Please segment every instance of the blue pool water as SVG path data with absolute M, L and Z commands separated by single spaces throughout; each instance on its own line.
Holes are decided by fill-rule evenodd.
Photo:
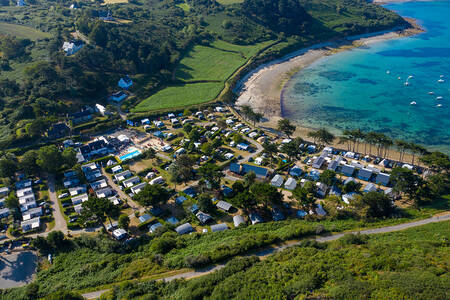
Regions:
M 427 31 L 416 36 L 381 42 L 365 47 L 339 53 L 320 60 L 295 75 L 286 86 L 283 93 L 282 108 L 284 116 L 296 121 L 303 126 L 313 128 L 325 127 L 337 133 L 342 130 L 359 128 L 366 131 L 374 130 L 385 133 L 394 138 L 400 138 L 426 145 L 430 148 L 450 153 L 450 1 L 435 1 L 431 2 L 413 2 L 390 4 L 386 6 L 404 16 L 415 18 Z M 410 86 L 403 85 L 410 74 L 414 77 L 409 80 Z M 440 75 L 444 75 L 445 83 L 438 83 Z M 418 103 L 414 106 L 409 104 L 413 101 Z M 435 95 L 428 95 L 431 90 Z
M 123 161 L 130 159 L 131 159 L 140 155 L 141 153 L 141 151 L 136 149 L 136 150 L 133 151 L 125 155 L 119 157 L 120 160 Z

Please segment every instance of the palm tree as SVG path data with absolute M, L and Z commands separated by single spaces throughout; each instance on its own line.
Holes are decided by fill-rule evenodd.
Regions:
M 376 145 L 376 139 L 377 133 L 372 131 L 372 132 L 367 133 L 364 138 L 365 142 L 369 144 L 369 155 L 373 154 L 372 153 L 372 147 L 375 143 Z
M 244 119 L 246 119 L 250 117 L 253 113 L 253 112 L 252 108 L 248 105 L 242 105 L 241 108 L 241 113 Z
M 384 148 L 384 158 L 386 158 L 388 149 L 393 145 L 393 140 L 390 138 L 386 136 L 385 135 L 382 141 L 382 144 Z
M 395 144 L 397 148 L 400 153 L 399 161 L 402 162 L 403 162 L 404 154 L 406 150 L 407 148 L 408 150 L 408 143 L 405 141 L 401 140 L 397 140 L 396 139 Z
M 351 150 L 354 152 L 355 151 L 356 137 L 354 135 L 354 131 L 350 130 L 344 130 L 343 135 L 344 133 L 344 136 L 353 146 Z
M 412 165 L 414 165 L 415 159 L 415 157 L 417 154 L 422 155 L 427 153 L 427 150 L 423 147 L 420 145 L 413 143 L 409 143 L 407 148 L 410 152 L 411 150 L 412 158 Z
M 363 141 L 366 134 L 362 131 L 359 129 L 353 131 L 353 135 L 355 138 L 357 145 L 357 150 L 355 151 L 359 152 L 359 144 Z M 366 146 L 365 148 L 365 153 L 366 151 Z

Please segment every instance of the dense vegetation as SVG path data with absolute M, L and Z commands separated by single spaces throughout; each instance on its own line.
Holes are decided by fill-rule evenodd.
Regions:
M 55 121 L 64 119 L 67 113 L 76 111 L 81 105 L 105 102 L 109 94 L 117 89 L 117 80 L 127 73 L 135 80 L 134 90 L 136 98 L 129 100 L 133 107 L 140 99 L 145 99 L 135 111 L 143 111 L 196 104 L 214 99 L 224 87 L 224 83 L 232 73 L 260 51 L 273 44 L 261 57 L 272 57 L 283 53 L 294 46 L 299 47 L 328 38 L 389 28 L 405 24 L 401 18 L 379 6 L 357 0 L 315 1 L 282 0 L 276 1 L 254 0 L 221 2 L 194 0 L 185 2 L 173 1 L 133 1 L 105 6 L 98 2 L 84 1 L 75 2 L 77 9 L 69 9 L 69 3 L 44 0 L 29 1 L 27 8 L 10 6 L 9 1 L 2 2 L 0 13 L 0 110 L 0 144 L 3 148 L 40 139 L 46 128 Z M 66 57 L 61 49 L 62 43 L 76 38 L 85 42 L 84 47 L 74 55 Z M 27 129 L 35 119 L 40 119 L 45 124 L 36 136 L 31 136 Z M 104 20 L 109 10 L 113 18 Z M 181 86 L 180 81 L 195 81 Z M 212 61 L 218 57 L 222 58 L 220 62 Z
M 296 247 L 274 255 L 261 262 L 255 257 L 233 259 L 225 268 L 212 274 L 196 279 L 166 283 L 158 283 L 151 281 L 136 283 L 126 283 L 118 286 L 103 296 L 102 299 L 238 299 L 325 299 L 444 299 L 448 297 L 449 289 L 449 222 L 438 224 L 432 224 L 402 232 L 370 236 L 360 236 L 348 235 L 334 242 L 323 244 L 307 241 Z

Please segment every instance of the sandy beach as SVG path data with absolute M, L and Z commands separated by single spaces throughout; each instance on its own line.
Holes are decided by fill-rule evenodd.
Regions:
M 405 19 L 413 26 L 406 29 L 375 33 L 366 35 L 349 37 L 345 39 L 333 42 L 329 42 L 315 45 L 308 48 L 299 50 L 280 59 L 265 64 L 254 70 L 242 79 L 238 86 L 239 90 L 239 95 L 235 104 L 238 107 L 244 105 L 250 105 L 254 110 L 264 114 L 264 120 L 260 123 L 260 127 L 270 130 L 277 127 L 277 122 L 282 116 L 281 100 L 284 85 L 289 81 L 291 77 L 302 69 L 310 65 L 316 61 L 326 56 L 332 55 L 341 51 L 349 50 L 356 47 L 360 47 L 383 41 L 414 35 L 423 32 L 423 29 L 418 26 L 412 19 Z M 311 129 L 305 127 L 301 127 L 297 125 L 297 129 L 294 135 L 306 138 Z M 389 156 L 394 158 L 399 156 L 394 150 Z M 333 145 L 338 146 L 342 147 L 342 145 Z

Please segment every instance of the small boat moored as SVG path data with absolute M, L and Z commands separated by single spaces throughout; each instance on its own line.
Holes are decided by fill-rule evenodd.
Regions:
M 409 103 L 411 104 L 410 105 L 414 106 L 414 105 L 418 104 L 414 101 L 413 101 Z

